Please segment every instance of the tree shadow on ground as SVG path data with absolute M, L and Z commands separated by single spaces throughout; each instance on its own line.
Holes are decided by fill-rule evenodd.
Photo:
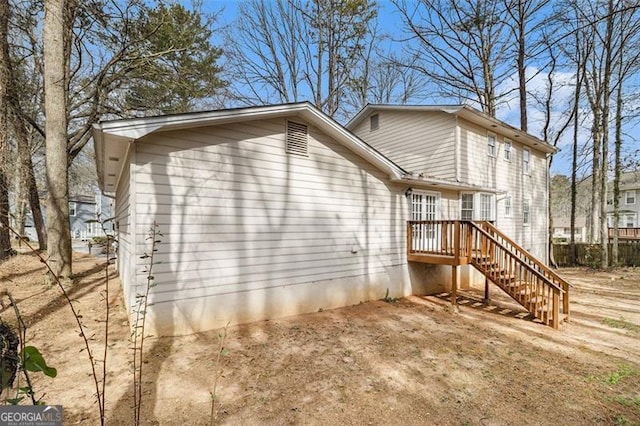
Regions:
M 481 298 L 466 294 L 462 294 L 458 293 L 456 300 L 457 305 L 492 314 L 504 317 L 509 317 L 531 322 L 538 322 L 534 315 L 523 309 L 525 308 L 520 309 L 490 300 L 489 302 L 485 303 Z M 451 299 L 451 293 L 440 293 L 432 296 L 440 300 L 450 303 Z

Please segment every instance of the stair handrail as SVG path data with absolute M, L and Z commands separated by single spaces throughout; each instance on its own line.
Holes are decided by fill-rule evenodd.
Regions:
M 480 222 L 482 226 L 485 226 L 504 240 L 519 252 L 526 254 L 526 259 L 531 261 L 543 271 L 548 274 L 560 283 L 564 288 L 572 287 L 572 284 L 567 281 L 537 258 L 529 252 L 507 236 L 491 223 L 486 221 L 482 221 L 484 222 Z
M 562 293 L 565 293 L 565 290 L 559 286 L 538 270 L 526 262 L 519 256 L 514 255 L 514 258 L 519 260 L 522 266 L 526 268 L 530 272 L 534 274 L 546 284 Z M 492 242 L 502 248 L 508 252 L 512 251 L 503 244 L 496 238 L 476 223 L 474 222 L 470 222 L 470 226 L 478 231 L 486 237 Z

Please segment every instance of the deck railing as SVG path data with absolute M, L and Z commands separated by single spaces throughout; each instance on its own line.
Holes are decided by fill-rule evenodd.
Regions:
M 408 253 L 417 254 L 427 254 L 451 256 L 463 256 L 467 251 L 467 240 L 460 237 L 467 232 L 469 223 L 456 220 L 424 220 L 422 221 L 409 221 L 407 225 L 407 230 L 408 242 L 407 240 Z
M 477 223 L 470 221 L 445 220 L 409 221 L 407 225 L 407 246 L 408 254 L 430 256 L 450 256 L 454 265 L 470 263 L 522 305 L 542 322 L 558 329 L 561 300 L 563 313 L 568 317 L 569 311 L 569 283 L 489 223 Z
M 563 313 L 569 315 L 569 291 L 570 283 L 549 267 L 543 262 L 527 251 L 514 241 L 504 234 L 492 224 L 488 222 L 480 222 L 480 226 L 493 236 L 494 236 L 499 243 L 507 248 L 521 260 L 530 264 L 549 280 L 555 284 L 563 290 Z
M 640 240 L 640 228 L 636 227 L 637 228 L 618 228 L 618 235 L 619 239 L 628 240 Z M 613 240 L 615 233 L 615 228 L 608 228 L 609 240 Z

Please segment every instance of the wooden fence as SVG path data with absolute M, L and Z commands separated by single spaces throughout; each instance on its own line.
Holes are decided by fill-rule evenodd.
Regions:
M 600 264 L 600 244 L 576 243 L 576 264 L 572 265 L 571 260 L 571 246 L 568 244 L 554 244 L 553 247 L 554 258 L 558 266 L 588 266 L 598 267 Z M 640 266 L 640 241 L 635 241 L 631 242 L 620 242 L 619 247 L 618 266 Z M 610 263 L 611 263 L 611 258 L 612 244 L 609 242 L 608 247 Z

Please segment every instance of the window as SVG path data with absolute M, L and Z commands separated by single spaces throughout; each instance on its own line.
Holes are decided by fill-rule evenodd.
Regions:
M 504 216 L 507 217 L 511 217 L 512 206 L 511 203 L 511 196 L 506 196 L 504 200 Z
M 289 121 L 287 122 L 286 137 L 286 153 L 307 156 L 308 156 L 308 141 L 307 137 L 308 133 L 307 125 Z
M 525 199 L 524 201 L 523 199 L 523 224 L 525 225 L 529 225 L 530 223 L 530 207 L 529 200 Z
M 530 154 L 530 150 L 526 148 L 523 151 L 523 173 L 527 175 L 531 174 Z
M 76 216 L 76 202 L 69 202 L 69 215 L 73 217 L 74 216 Z
M 473 220 L 474 205 L 473 200 L 474 202 L 474 194 L 468 193 L 463 193 L 461 196 L 461 220 Z
M 630 190 L 625 192 L 625 201 L 627 205 L 635 204 L 636 202 L 636 191 L 634 190 Z
M 505 138 L 504 145 L 504 160 L 510 162 L 512 157 L 512 144 L 510 140 L 506 140 Z
M 479 218 L 480 220 L 489 221 L 493 220 L 493 196 L 490 194 L 480 194 L 480 211 Z
M 439 194 L 426 192 L 413 192 L 410 199 L 411 205 L 411 220 L 416 221 L 429 221 L 438 219 L 438 204 Z M 413 230 L 413 236 L 412 241 L 413 245 L 412 249 L 429 250 L 436 249 L 438 244 L 436 236 L 439 235 L 439 225 L 434 223 L 428 223 L 420 225 L 416 225 Z
M 633 228 L 636 226 L 635 219 L 635 214 L 629 214 L 625 215 L 625 227 L 628 228 Z
M 375 115 L 370 116 L 370 131 L 373 131 L 378 129 L 379 127 L 379 115 L 377 114 L 373 114 Z
M 496 135 L 494 134 L 488 134 L 487 139 L 488 147 L 488 151 L 487 152 L 489 156 L 494 157 L 496 156 Z

